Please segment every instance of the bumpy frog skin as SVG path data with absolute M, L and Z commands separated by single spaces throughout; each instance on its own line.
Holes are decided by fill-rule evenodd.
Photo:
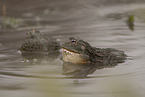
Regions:
M 72 37 L 71 37 L 69 42 L 63 44 L 62 47 L 62 59 L 64 62 L 77 63 L 85 63 L 89 62 L 90 64 L 90 62 L 103 61 L 105 60 L 110 61 L 110 60 L 113 61 L 121 62 L 122 60 L 126 59 L 126 54 L 122 51 L 115 49 L 111 48 L 107 48 L 105 49 L 92 47 L 90 44 L 82 40 L 78 40 Z
M 59 49 L 59 45 L 60 47 L 59 43 L 55 42 L 57 41 L 51 37 L 48 38 L 48 39 L 38 31 L 34 31 L 32 32 L 28 32 L 26 36 L 26 40 L 24 44 L 23 43 L 20 49 L 21 52 L 24 53 L 32 53 L 43 52 L 47 52 L 51 50 L 55 50 Z

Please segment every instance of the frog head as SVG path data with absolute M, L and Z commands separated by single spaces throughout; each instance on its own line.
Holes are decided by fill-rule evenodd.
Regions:
M 82 40 L 74 39 L 76 38 L 73 37 L 69 38 L 69 42 L 63 44 L 62 47 L 62 59 L 64 62 L 77 63 L 85 63 L 90 62 L 90 58 L 93 54 L 92 53 L 96 54 L 95 53 L 95 49 L 88 43 Z

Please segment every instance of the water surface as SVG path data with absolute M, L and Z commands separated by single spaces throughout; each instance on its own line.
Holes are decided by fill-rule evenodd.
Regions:
M 13 29 L 4 29 L 0 28 L 0 96 L 3 97 L 59 97 L 122 97 L 144 97 L 145 85 L 145 80 L 144 76 L 145 72 L 144 60 L 145 56 L 144 52 L 145 46 L 145 24 L 144 20 L 145 2 L 144 0 L 140 0 L 140 2 L 137 0 L 111 0 L 108 3 L 107 0 L 76 0 L 78 1 L 70 0 L 39 0 L 35 1 L 31 0 L 27 1 L 19 1 L 15 0 L 11 1 L 7 0 L 0 1 L 0 6 L 5 5 L 7 9 L 7 17 L 12 17 L 19 18 L 23 21 L 23 25 Z M 30 62 L 25 62 L 18 50 L 25 39 L 26 32 L 33 30 L 33 26 L 34 28 L 41 31 L 44 35 L 48 36 L 52 36 L 58 40 L 62 44 L 68 41 L 68 38 L 73 36 L 84 40 L 90 43 L 92 46 L 104 48 L 109 48 L 111 47 L 122 50 L 131 58 L 125 62 L 109 68 L 100 69 L 96 69 L 86 77 L 78 78 L 68 76 L 64 75 L 63 68 L 64 64 L 59 57 L 50 61 L 43 60 L 41 63 L 34 62 L 32 65 Z M 128 27 L 126 23 L 129 14 L 134 14 L 135 18 L 135 30 L 131 31 Z M 2 9 L 0 9 L 1 14 L 2 13 Z M 2 19 L 2 14 L 0 17 Z

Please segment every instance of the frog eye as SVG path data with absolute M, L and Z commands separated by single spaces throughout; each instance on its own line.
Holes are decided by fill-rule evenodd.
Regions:
M 69 39 L 71 44 L 76 44 L 77 42 L 77 41 L 74 37 L 70 37 Z
M 77 42 L 76 40 L 71 40 L 71 44 L 72 42 L 73 44 Z

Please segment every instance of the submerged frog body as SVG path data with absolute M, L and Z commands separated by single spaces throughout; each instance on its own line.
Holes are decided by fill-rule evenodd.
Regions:
M 72 37 L 71 37 L 69 42 L 63 44 L 62 47 L 62 59 L 64 62 L 77 63 L 87 63 L 101 61 L 110 61 L 123 62 L 126 58 L 127 57 L 125 53 L 124 52 L 124 51 L 119 50 L 112 48 L 97 48 L 93 47 L 88 43 L 82 40 L 78 40 Z
M 88 75 L 92 74 L 97 70 L 105 68 L 110 68 L 114 67 L 118 65 L 119 64 L 113 61 L 112 63 L 108 62 L 100 61 L 99 62 L 91 63 L 77 64 L 66 62 L 63 63 L 62 70 L 62 74 L 70 77 L 81 78 L 87 77 Z
M 20 49 L 21 52 L 24 53 L 33 53 L 48 52 L 53 50 L 57 50 L 60 46 L 56 40 L 51 37 L 48 38 L 48 39 L 38 31 L 34 31 L 32 32 L 28 32 L 27 34 L 25 43 L 23 44 L 22 45 Z

